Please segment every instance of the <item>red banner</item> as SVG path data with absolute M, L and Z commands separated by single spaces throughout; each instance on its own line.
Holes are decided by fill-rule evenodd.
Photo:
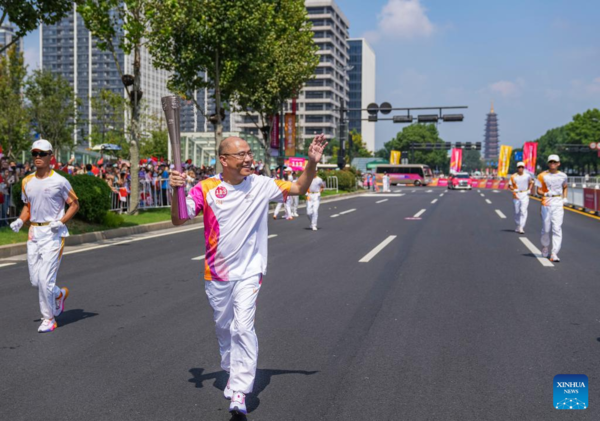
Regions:
M 525 165 L 526 170 L 534 174 L 536 170 L 537 152 L 537 146 L 538 146 L 537 142 L 525 142 L 523 149 L 523 161 Z
M 296 118 L 295 114 L 290 113 L 286 113 L 284 121 L 285 127 L 285 156 L 291 156 L 295 155 L 296 150 L 295 146 L 296 130 Z
M 596 208 L 595 210 L 600 213 L 600 190 L 596 190 Z
M 595 189 L 584 188 L 584 208 L 588 209 L 589 210 L 596 210 L 596 193 Z
M 462 149 L 460 148 L 453 148 L 451 154 L 451 156 L 450 171 L 456 173 L 460 172 L 462 167 Z

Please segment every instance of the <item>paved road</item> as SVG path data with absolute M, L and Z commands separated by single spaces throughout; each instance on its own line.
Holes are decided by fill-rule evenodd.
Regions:
M 600 221 L 566 211 L 562 262 L 544 267 L 520 239 L 524 237 L 539 247 L 539 203 L 532 200 L 526 236 L 514 234 L 511 199 L 507 192 L 447 192 L 444 188 L 409 188 L 387 195 L 367 195 L 321 205 L 320 231 L 310 231 L 305 216 L 293 221 L 270 221 L 270 264 L 261 292 L 256 323 L 261 348 L 255 394 L 248 396 L 249 420 L 600 420 Z M 220 367 L 212 317 L 203 289 L 202 260 L 191 260 L 204 254 L 202 229 L 192 227 L 176 234 L 151 236 L 143 240 L 64 255 L 59 283 L 72 289 L 66 311 L 58 320 L 60 328 L 51 334 L 37 335 L 38 295 L 28 284 L 25 262 L 0 267 L 1 334 L 0 339 L 0 420 L 230 420 L 222 393 L 227 377 Z M 589 375 L 590 408 L 584 411 L 555 411 L 552 406 L 553 376 L 564 373 Z M 420 213 L 420 219 L 406 220 Z

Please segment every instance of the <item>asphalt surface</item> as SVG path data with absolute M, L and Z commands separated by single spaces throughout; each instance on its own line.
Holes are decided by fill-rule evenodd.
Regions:
M 291 221 L 270 219 L 269 268 L 260 293 L 256 322 L 260 350 L 255 392 L 247 397 L 249 420 L 599 420 L 600 414 L 600 221 L 566 210 L 560 263 L 544 267 L 519 238 L 526 237 L 539 248 L 539 202 L 531 200 L 525 236 L 515 234 L 510 193 L 486 190 L 461 192 L 437 188 L 401 188 L 389 195 L 370 195 L 321 204 L 318 232 L 309 231 L 306 216 Z M 70 287 L 65 313 L 58 318 L 59 328 L 50 334 L 38 334 L 39 310 L 36 292 L 30 285 L 24 260 L 0 261 L 0 420 L 231 420 L 222 391 L 228 378 L 220 368 L 211 310 L 204 293 L 203 261 L 191 259 L 204 254 L 203 230 L 191 227 L 175 234 L 156 233 L 134 242 L 120 242 L 75 253 L 73 247 L 63 258 L 58 285 Z M 558 411 L 553 408 L 553 376 L 568 373 L 589 376 L 589 409 L 577 411 Z M 388 244 L 377 253 L 371 252 L 387 238 Z M 420 219 L 405 220 L 421 212 Z

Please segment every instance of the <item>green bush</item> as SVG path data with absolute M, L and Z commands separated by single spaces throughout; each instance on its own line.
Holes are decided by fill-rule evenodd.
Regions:
M 116 213 L 108 211 L 104 216 L 103 225 L 110 228 L 117 228 L 121 226 L 124 222 L 124 217 Z
M 111 204 L 111 190 L 105 181 L 95 177 L 87 175 L 81 175 L 73 176 L 57 171 L 61 175 L 69 181 L 79 200 L 79 204 L 80 208 L 75 217 L 83 221 L 93 223 L 103 223 L 107 212 L 109 211 Z M 13 199 L 19 213 L 23 207 L 23 203 L 21 197 L 21 180 L 13 188 Z

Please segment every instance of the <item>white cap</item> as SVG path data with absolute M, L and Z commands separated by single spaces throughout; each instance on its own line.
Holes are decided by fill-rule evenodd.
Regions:
M 288 168 L 284 169 L 284 172 L 293 172 L 293 171 L 290 167 L 286 167 Z
M 550 154 L 552 155 L 549 155 L 547 162 L 548 160 L 548 162 L 553 161 L 560 162 L 559 156 L 555 154 Z
M 31 150 L 50 151 L 54 151 L 50 142 L 44 139 L 39 139 L 32 144 Z
M 517 164 L 517 168 L 520 167 L 525 167 L 525 166 L 524 162 L 518 162 Z

